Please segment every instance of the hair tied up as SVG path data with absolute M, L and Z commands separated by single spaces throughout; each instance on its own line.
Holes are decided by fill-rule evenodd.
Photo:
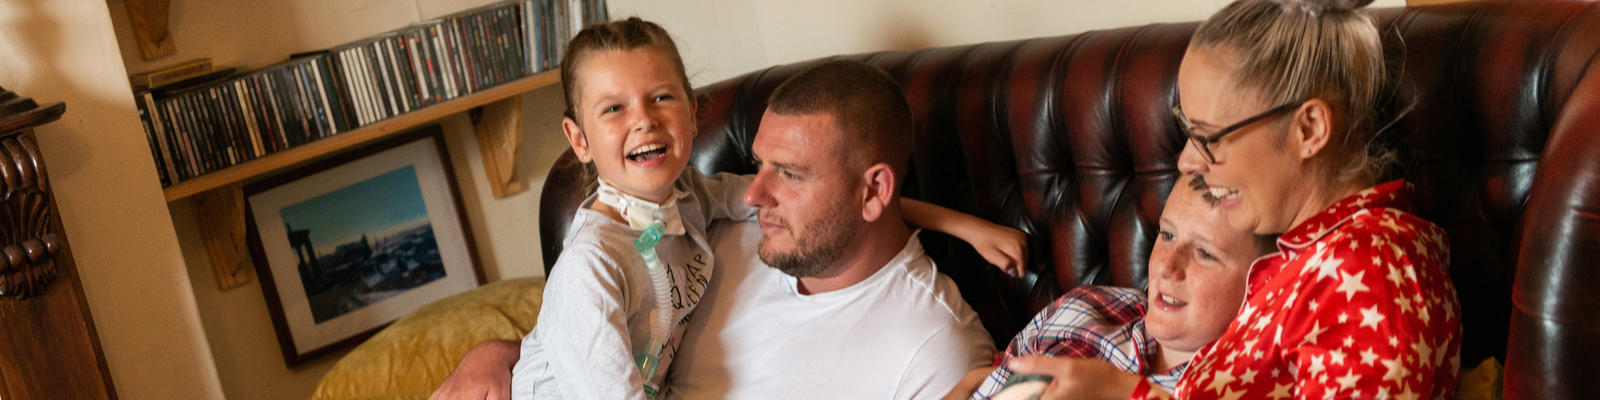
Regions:
M 1304 2 L 1317 5 L 1329 10 L 1342 11 L 1351 11 L 1363 8 L 1371 4 L 1374 0 L 1303 0 Z

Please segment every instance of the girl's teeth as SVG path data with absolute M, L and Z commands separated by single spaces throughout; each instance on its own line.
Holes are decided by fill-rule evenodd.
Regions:
M 1172 304 L 1179 304 L 1180 302 L 1179 300 L 1168 295 L 1162 294 L 1161 299 L 1166 302 Z
M 655 144 L 642 147 L 628 154 L 630 156 L 634 156 L 664 148 L 666 146 L 659 144 Z

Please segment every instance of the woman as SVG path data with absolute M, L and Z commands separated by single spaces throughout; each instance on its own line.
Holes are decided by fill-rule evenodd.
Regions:
M 1197 352 L 1173 394 L 1180 398 L 1450 398 L 1459 371 L 1460 321 L 1455 290 L 1443 268 L 1449 255 L 1442 229 L 1409 213 L 1409 190 L 1403 180 L 1377 184 L 1385 157 L 1371 150 L 1381 103 L 1387 91 L 1383 57 L 1375 25 L 1356 9 L 1371 1 L 1240 0 L 1232 3 L 1202 24 L 1192 39 L 1178 74 L 1179 104 L 1173 111 L 1190 140 L 1178 163 L 1183 173 L 1203 176 L 1233 227 L 1261 234 L 1281 233 L 1278 253 L 1256 261 L 1249 274 L 1245 305 L 1219 340 Z M 1045 398 L 1081 391 L 1129 393 L 1093 381 L 1106 370 L 1100 365 L 1064 365 L 1058 360 L 1028 359 L 1012 365 L 1019 373 L 1046 372 L 1059 378 Z M 1168 394 L 1146 379 L 1131 390 L 1134 398 L 1163 397 Z

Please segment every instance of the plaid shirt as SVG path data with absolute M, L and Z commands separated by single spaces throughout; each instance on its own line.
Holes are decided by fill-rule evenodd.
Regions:
M 1144 376 L 1170 390 L 1178 381 L 1187 364 L 1180 365 L 1168 371 L 1154 371 L 1159 351 L 1158 344 L 1146 333 L 1143 317 L 1146 311 L 1145 295 L 1137 289 L 1105 286 L 1080 286 L 1059 298 L 1034 318 L 1014 339 L 1004 352 L 998 368 L 988 376 L 971 398 L 985 399 L 998 393 L 1012 373 L 1005 365 L 1011 358 L 1030 355 L 1043 355 L 1104 360 L 1125 371 Z

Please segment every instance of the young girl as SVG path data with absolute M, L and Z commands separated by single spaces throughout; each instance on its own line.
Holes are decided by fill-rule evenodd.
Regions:
M 675 44 L 662 28 L 650 22 L 634 18 L 584 29 L 569 43 L 561 68 L 568 109 L 562 127 L 578 159 L 593 166 L 598 175 L 596 193 L 574 214 L 565 248 L 549 276 L 537 325 L 522 343 L 521 356 L 513 371 L 513 398 L 646 399 L 658 394 L 684 331 L 683 326 L 705 289 L 716 262 L 704 234 L 710 219 L 753 219 L 756 211 L 741 200 L 751 178 L 727 174 L 706 177 L 686 167 L 695 134 L 695 102 Z M 905 200 L 924 227 L 952 227 L 960 237 L 995 242 L 990 232 L 1010 230 L 938 207 Z M 1020 267 L 1020 233 L 1000 239 Z M 980 252 L 993 261 L 1005 259 L 997 249 L 980 244 Z

